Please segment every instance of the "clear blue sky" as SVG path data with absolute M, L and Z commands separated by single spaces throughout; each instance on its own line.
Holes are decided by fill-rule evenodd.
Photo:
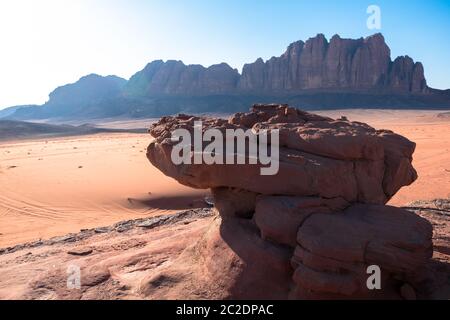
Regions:
M 106 75 L 113 74 L 127 78 L 154 59 L 179 59 L 188 64 L 197 63 L 205 65 L 226 62 L 240 70 L 245 62 L 252 62 L 259 57 L 266 59 L 280 55 L 291 42 L 324 33 L 328 38 L 337 33 L 343 37 L 359 38 L 378 32 L 367 28 L 367 7 L 373 4 L 381 7 L 382 21 L 381 29 L 392 52 L 392 57 L 408 54 L 416 60 L 423 62 L 429 85 L 438 88 L 450 88 L 450 0 L 383 0 L 361 1 L 355 0 L 314 1 L 298 0 L 28 0 L 0 0 L 0 108 L 12 105 L 45 102 L 49 92 L 59 85 L 76 81 L 81 76 L 91 73 Z

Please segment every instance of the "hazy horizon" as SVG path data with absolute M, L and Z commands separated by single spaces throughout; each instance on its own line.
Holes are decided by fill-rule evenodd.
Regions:
M 0 66 L 0 109 L 16 105 L 44 103 L 48 98 L 48 94 L 58 86 L 74 82 L 86 74 L 115 75 L 127 79 L 153 60 L 181 60 L 187 64 L 201 64 L 205 66 L 225 62 L 241 71 L 243 64 L 252 62 L 261 57 L 266 60 L 273 56 L 280 56 L 289 44 L 298 40 L 305 40 L 322 32 L 329 40 L 335 33 L 345 38 L 365 37 L 378 32 L 382 33 L 391 49 L 391 56 L 410 55 L 414 60 L 423 62 L 429 86 L 440 89 L 450 88 L 450 78 L 447 74 L 450 64 L 447 58 L 450 48 L 450 43 L 446 40 L 450 24 L 450 3 L 446 1 L 398 1 L 394 3 L 386 1 L 321 1 L 315 4 L 299 1 L 286 1 L 281 5 L 275 1 L 215 1 L 211 3 L 196 1 L 126 0 L 73 0 L 69 1 L 45 0 L 19 0 L 12 2 L 0 1 L 0 36 L 2 43 Z M 368 16 L 367 7 L 373 4 L 381 8 L 382 25 L 380 30 L 369 30 L 366 25 Z

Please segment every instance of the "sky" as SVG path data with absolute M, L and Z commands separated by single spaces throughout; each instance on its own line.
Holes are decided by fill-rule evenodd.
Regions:
M 58 86 L 77 81 L 80 77 L 92 73 L 103 75 L 117 75 L 127 79 L 154 59 L 181 60 L 188 64 L 202 64 L 206 66 L 226 62 L 240 71 L 245 63 L 254 62 L 259 56 L 265 60 L 282 54 L 290 43 L 299 40 L 305 40 L 321 32 L 329 39 L 335 34 L 348 38 L 365 37 L 377 32 L 382 33 L 391 49 L 392 58 L 401 55 L 408 55 L 424 64 L 429 86 L 442 89 L 450 88 L 450 0 L 322 0 L 100 0 L 0 0 L 0 109 L 9 106 L 27 104 L 41 104 L 48 100 L 48 94 Z M 367 8 L 371 5 L 377 5 L 381 11 L 381 30 L 372 30 L 367 27 Z

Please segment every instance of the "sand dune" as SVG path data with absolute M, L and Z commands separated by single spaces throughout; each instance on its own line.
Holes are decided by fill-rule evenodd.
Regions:
M 149 164 L 144 152 L 152 138 L 147 134 L 115 133 L 102 133 L 96 135 L 11 142 L 1 142 L 0 148 L 0 248 L 39 239 L 45 239 L 90 228 L 112 224 L 119 221 L 164 214 L 186 209 L 205 206 L 203 198 L 207 191 L 190 189 L 165 176 Z M 436 116 L 443 111 L 340 110 L 321 112 L 334 117 L 344 115 L 350 119 L 367 122 L 377 128 L 392 129 L 418 143 L 413 163 L 419 174 L 419 179 L 412 186 L 403 188 L 390 203 L 399 206 L 418 199 L 450 198 L 450 119 Z

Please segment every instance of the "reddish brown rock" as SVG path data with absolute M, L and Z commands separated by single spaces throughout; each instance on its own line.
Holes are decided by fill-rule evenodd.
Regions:
M 238 113 L 228 120 L 187 116 L 165 117 L 149 129 L 155 140 L 149 147 L 147 154 L 150 161 L 164 173 L 183 184 L 196 188 L 211 188 L 218 217 L 196 249 L 202 265 L 211 282 L 229 293 L 229 298 L 262 299 L 351 299 L 356 298 L 373 299 L 378 298 L 399 299 L 413 297 L 411 288 L 421 287 L 427 276 L 427 266 L 433 253 L 432 228 L 429 222 L 405 210 L 384 205 L 400 188 L 413 182 L 418 177 L 411 163 L 415 144 L 407 139 L 390 131 L 374 129 L 366 124 L 342 119 L 336 120 L 312 114 L 283 105 L 257 105 L 248 113 Z M 171 135 L 176 128 L 194 132 L 194 121 L 203 121 L 203 130 L 214 129 L 224 132 L 228 129 L 251 129 L 256 135 L 276 129 L 280 131 L 279 172 L 271 176 L 261 175 L 261 165 L 249 164 L 174 164 L 171 159 L 172 150 L 178 142 Z M 367 284 L 369 266 L 380 267 L 380 290 L 370 290 Z M 384 70 L 383 61 L 375 61 L 363 74 L 373 69 Z M 192 140 L 188 148 L 192 160 L 195 155 Z M 311 44 L 319 53 L 322 49 L 320 42 Z M 216 152 L 226 154 L 225 148 Z M 248 153 L 243 156 L 248 161 Z M 367 54 L 362 50 L 359 55 Z
M 212 188 L 212 194 L 214 198 L 214 205 L 216 209 L 220 212 L 223 218 L 232 217 L 251 218 L 255 210 L 257 194 L 256 193 L 240 189 L 226 188 Z
M 156 140 L 148 148 L 147 156 L 152 163 L 167 175 L 177 179 L 180 183 L 197 188 L 210 188 L 229 187 L 238 188 L 261 194 L 272 195 L 320 196 L 326 198 L 341 197 L 350 202 L 379 203 L 386 203 L 402 186 L 411 184 L 418 176 L 411 164 L 415 144 L 407 139 L 389 131 L 378 131 L 365 124 L 316 116 L 284 105 L 256 105 L 249 114 L 237 114 L 228 121 L 222 119 L 204 118 L 183 115 L 176 117 L 164 117 L 149 130 Z M 172 148 L 177 143 L 169 139 L 174 129 L 184 129 L 193 131 L 194 121 L 203 121 L 203 130 L 215 128 L 223 132 L 227 129 L 252 128 L 256 132 L 262 129 L 280 129 L 280 168 L 276 177 L 260 175 L 260 166 L 254 165 L 174 165 L 171 159 Z
M 314 271 L 319 278 L 321 273 L 324 279 L 335 279 L 322 285 L 321 291 L 340 295 L 370 297 L 375 293 L 368 289 L 364 280 L 368 278 L 367 268 L 372 265 L 380 267 L 383 278 L 382 288 L 394 288 L 397 282 L 408 283 L 414 282 L 422 267 L 426 265 L 433 255 L 432 232 L 432 227 L 430 223 L 412 213 L 402 209 L 387 206 L 358 204 L 354 205 L 340 213 L 322 214 L 313 215 L 302 224 L 298 231 L 298 248 L 295 252 L 293 264 L 298 268 L 296 279 L 302 279 L 300 275 L 304 275 L 312 273 L 310 269 Z M 342 277 L 349 278 L 360 285 L 351 293 L 347 290 L 341 291 L 337 290 L 336 284 Z M 305 291 L 319 291 L 316 287 L 303 279 L 295 282 Z
M 297 236 L 298 230 L 301 224 L 314 213 L 328 213 L 341 210 L 347 207 L 350 204 L 342 198 L 327 199 L 312 197 L 294 197 L 278 196 L 274 197 L 268 196 L 262 196 L 257 199 L 255 214 L 255 221 L 258 227 L 261 231 L 261 237 L 264 239 L 271 239 L 281 244 L 285 244 L 295 248 L 297 244 Z

